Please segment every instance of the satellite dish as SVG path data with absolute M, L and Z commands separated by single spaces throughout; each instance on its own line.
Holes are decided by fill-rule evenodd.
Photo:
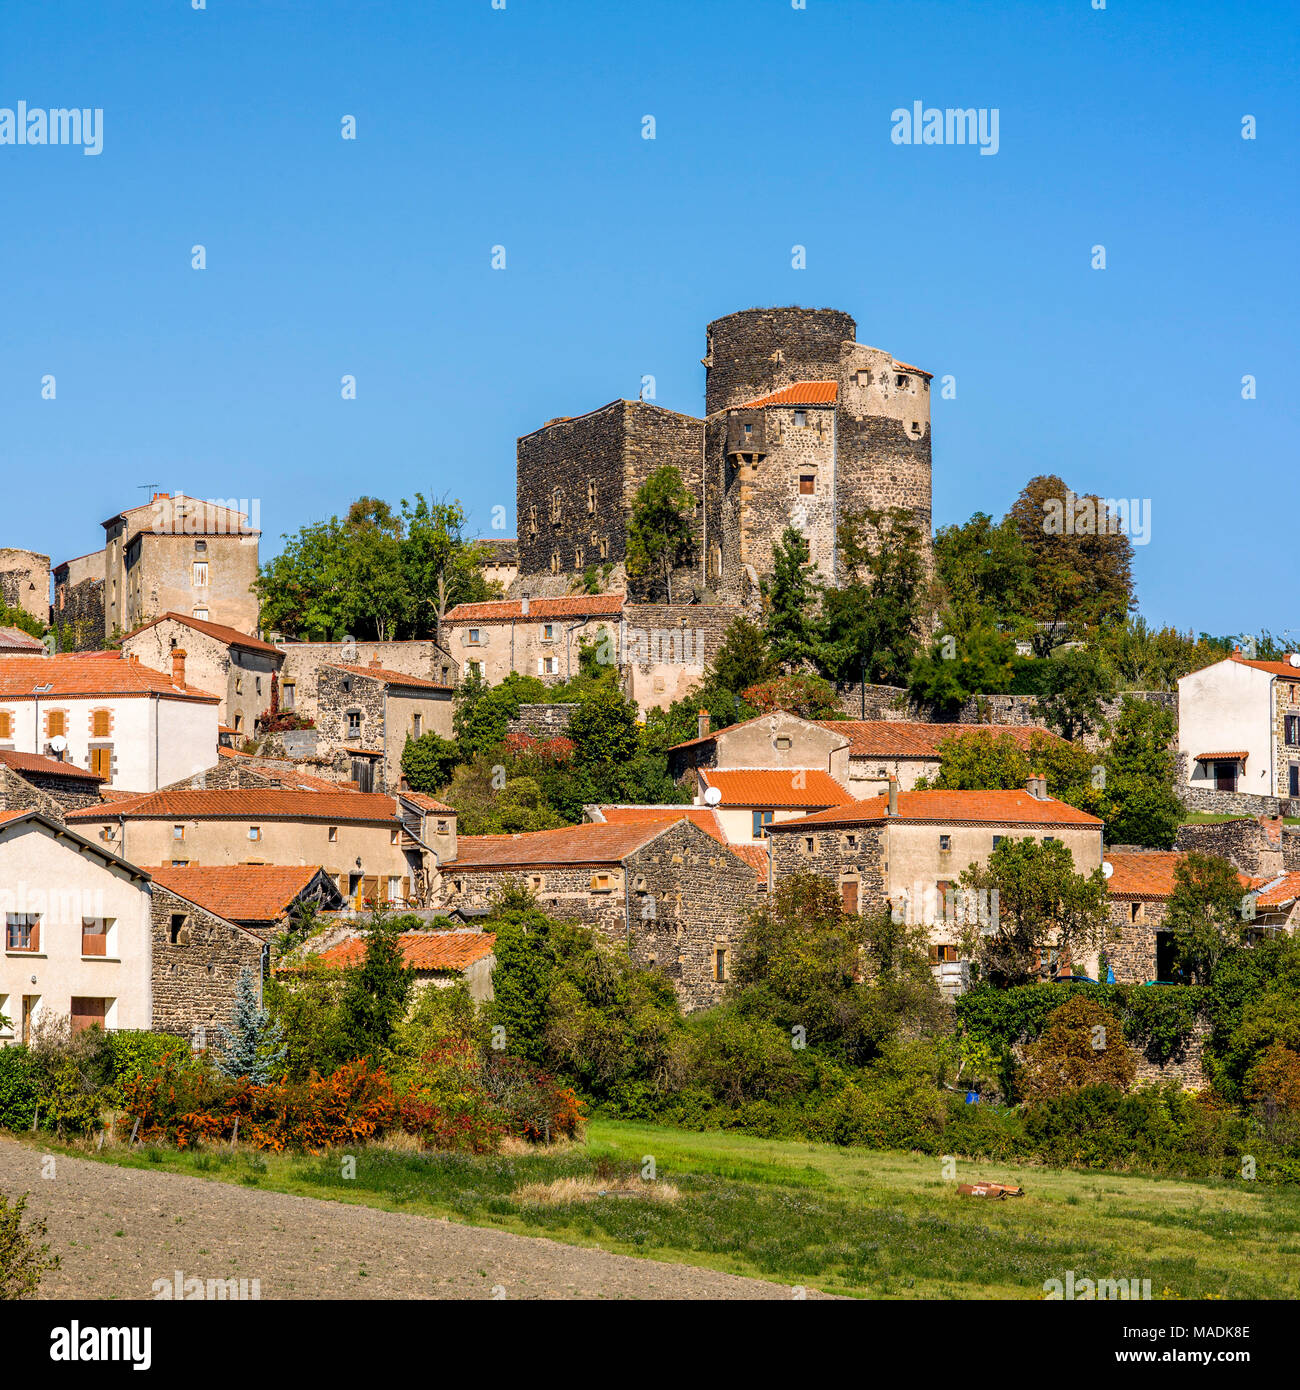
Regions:
M 712 807 L 719 805 L 722 799 L 722 791 L 717 787 L 710 786 L 705 790 L 703 799 L 706 805 Z
M 1110 879 L 1112 877 L 1114 870 L 1113 864 L 1109 862 L 1104 862 L 1102 866 L 1103 875 L 1106 879 Z
M 1300 653 L 1293 652 L 1287 657 L 1289 665 L 1296 668 L 1300 668 Z
M 61 735 L 57 735 L 50 739 L 50 748 L 56 753 L 61 754 L 67 749 L 67 740 L 65 736 Z

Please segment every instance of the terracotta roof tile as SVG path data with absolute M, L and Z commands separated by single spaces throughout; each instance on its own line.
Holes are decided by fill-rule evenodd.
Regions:
M 494 953 L 495 933 L 471 931 L 428 931 L 400 934 L 398 939 L 405 965 L 419 971 L 461 971 Z M 342 969 L 360 964 L 365 957 L 365 937 L 354 937 L 320 953 L 317 958 L 328 967 Z
M 1107 895 L 1117 898 L 1142 898 L 1161 899 L 1169 897 L 1175 889 L 1175 874 L 1177 867 L 1187 856 L 1186 852 L 1144 850 L 1140 851 L 1106 851 L 1105 861 L 1114 867 L 1107 881 Z M 1254 881 L 1239 872 L 1238 877 L 1244 889 L 1249 889 Z
M 665 827 L 675 824 L 684 818 L 704 831 L 755 870 L 760 881 L 766 883 L 768 876 L 768 847 L 766 841 L 750 845 L 729 843 L 715 809 L 706 806 L 662 805 L 630 805 L 601 805 L 594 809 L 603 816 L 606 823 L 623 825 L 648 824 Z
M 946 740 L 973 735 L 986 735 L 991 738 L 1010 737 L 1018 747 L 1027 750 L 1034 735 L 1057 744 L 1066 742 L 1053 732 L 1032 726 L 996 724 L 937 724 L 919 721 L 814 721 L 824 728 L 848 737 L 851 757 L 936 759 L 939 755 L 939 745 Z
M 424 811 L 439 813 L 452 816 L 458 815 L 456 809 L 426 794 L 403 790 L 400 794 L 401 798 L 415 805 Z
M 204 867 L 152 867 L 144 870 L 159 884 L 230 921 L 245 922 L 274 922 L 280 919 L 300 893 L 304 891 L 321 870 L 317 866 L 245 865 Z
M 772 769 L 701 769 L 700 778 L 705 786 L 717 788 L 722 794 L 720 805 L 743 807 L 831 807 L 853 800 L 848 790 L 824 771 L 816 769 L 793 768 L 788 770 Z
M 106 780 L 88 769 L 80 768 L 74 764 L 39 755 L 0 749 L 0 763 L 19 773 L 35 773 L 47 776 L 61 777 L 99 784 Z
M 97 821 L 123 816 L 135 819 L 278 819 L 341 822 L 390 823 L 397 819 L 397 809 L 393 798 L 384 794 L 343 791 L 330 792 L 277 789 L 236 789 L 228 790 L 182 790 L 147 793 L 125 802 L 71 811 L 66 817 L 69 822 Z
M 1293 666 L 1286 662 L 1278 662 L 1254 660 L 1249 660 L 1237 653 L 1233 653 L 1230 659 L 1275 676 L 1300 683 L 1300 666 Z
M 12 627 L 0 627 L 0 650 L 15 650 L 34 653 L 42 653 L 46 650 L 44 645 L 41 641 L 20 629 Z
M 573 865 L 606 865 L 618 863 L 629 854 L 656 837 L 668 827 L 662 822 L 647 820 L 621 824 L 591 823 L 507 836 L 458 837 L 456 859 L 443 867 L 465 870 Z
M 66 698 L 157 695 L 218 705 L 221 697 L 188 685 L 177 687 L 169 677 L 135 660 L 126 659 L 119 652 L 110 652 L 103 659 L 87 660 L 77 654 L 62 654 L 43 658 L 7 657 L 0 661 L 0 698 L 10 701 L 34 698 L 32 688 L 49 684 L 53 689 L 39 698 Z
M 1279 907 L 1284 906 L 1300 897 L 1300 871 L 1292 871 L 1271 882 L 1261 889 L 1257 897 L 1257 906 L 1266 907 Z
M 898 816 L 893 818 L 887 816 L 888 796 L 880 795 L 769 826 L 769 834 L 819 825 L 848 825 L 881 822 L 888 820 L 943 823 L 979 823 L 1015 825 L 1070 825 L 1101 828 L 1103 821 L 1063 802 L 1049 798 L 1040 800 L 1021 790 L 978 791 L 903 791 L 898 794 Z
M 175 621 L 211 637 L 225 645 L 279 656 L 279 649 L 259 638 L 230 627 L 173 611 L 167 611 L 159 617 L 141 625 L 126 636 L 125 641 L 167 620 Z
M 1243 750 L 1225 751 L 1199 753 L 1194 757 L 1194 761 L 1223 760 L 1247 761 L 1248 752 Z
M 925 370 L 910 364 L 894 359 L 893 363 L 894 367 L 900 370 L 911 372 L 915 372 L 928 378 L 932 378 L 934 374 Z
M 737 409 L 748 409 L 779 405 L 820 405 L 833 404 L 837 401 L 838 385 L 836 381 L 812 381 L 796 383 L 732 408 Z
M 587 596 L 579 595 L 560 598 L 530 598 L 528 614 L 522 612 L 522 600 L 506 600 L 461 604 L 450 610 L 443 619 L 445 623 L 525 621 L 540 622 L 566 618 L 611 616 L 621 616 L 626 597 L 621 592 Z
M 326 663 L 334 668 L 375 680 L 385 685 L 442 691 L 452 691 L 455 687 L 424 678 L 408 675 L 386 668 L 369 665 L 334 663 Z

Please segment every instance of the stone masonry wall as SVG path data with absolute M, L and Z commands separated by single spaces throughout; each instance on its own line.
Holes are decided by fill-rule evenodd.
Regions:
M 1283 872 L 1285 860 L 1281 822 L 1263 823 L 1252 816 L 1234 820 L 1184 825 L 1179 828 L 1173 845 L 1176 850 L 1186 852 L 1193 851 L 1230 860 L 1243 874 L 1254 877 L 1271 878 Z
M 210 1044 L 215 1028 L 230 1021 L 239 974 L 246 967 L 259 974 L 263 944 L 255 937 L 214 914 L 196 906 L 154 882 L 151 905 L 153 1030 L 191 1036 L 195 1028 L 204 1028 Z M 174 916 L 185 919 L 175 944 L 171 940 L 171 928 Z
M 50 562 L 48 557 L 31 551 L 11 548 L 0 548 L 0 596 L 6 605 L 20 610 L 43 623 L 48 623 L 50 614 Z
M 105 636 L 104 581 L 98 578 L 85 578 L 73 584 L 58 586 L 52 616 L 58 639 L 58 650 L 63 652 L 97 650 L 102 648 Z
M 527 734 L 540 739 L 547 739 L 566 735 L 572 714 L 577 708 L 576 704 L 532 704 L 520 704 L 518 715 L 508 720 L 508 732 Z
M 859 826 L 844 828 L 808 828 L 804 830 L 771 830 L 770 835 L 773 886 L 778 888 L 782 880 L 798 873 L 815 873 L 839 885 L 847 881 L 858 881 L 859 912 L 867 913 L 888 902 L 884 857 L 884 832 L 881 826 Z M 809 850 L 807 842 L 810 837 L 814 846 Z

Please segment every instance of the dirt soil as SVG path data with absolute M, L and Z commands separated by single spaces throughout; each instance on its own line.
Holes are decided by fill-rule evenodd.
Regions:
M 44 1276 L 39 1293 L 44 1298 L 150 1299 L 155 1279 L 174 1279 L 176 1270 L 205 1279 L 258 1279 L 263 1299 L 393 1298 L 660 1299 L 791 1299 L 793 1288 L 690 1266 L 636 1258 L 437 1219 L 267 1191 L 166 1172 L 134 1169 L 57 1154 L 53 1178 L 42 1177 L 42 1150 L 10 1139 L 0 1139 L 0 1189 L 11 1199 L 28 1192 L 27 1212 L 47 1220 L 50 1249 L 62 1256 L 62 1267 Z

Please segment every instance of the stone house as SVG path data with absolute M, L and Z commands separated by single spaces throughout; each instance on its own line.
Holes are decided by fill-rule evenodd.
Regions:
M 628 948 L 633 962 L 662 969 L 670 978 L 686 1010 L 706 1007 L 721 1000 L 735 946 L 763 895 L 751 865 L 690 820 L 682 818 L 668 824 L 649 819 L 625 823 L 594 823 L 511 836 L 460 837 L 456 860 L 443 868 L 451 887 L 451 904 L 469 909 L 486 908 L 500 889 L 510 883 L 530 890 L 546 912 L 593 927 L 612 944 Z
M 370 902 L 435 903 L 439 896 L 438 857 L 423 837 L 432 813 L 406 809 L 393 797 L 375 793 L 250 789 L 158 792 L 69 813 L 68 822 L 82 833 L 135 862 L 181 868 L 247 864 L 324 867 L 344 897 L 360 908 Z M 454 846 L 454 814 L 447 807 L 440 818 L 452 826 L 443 846 Z
M 51 814 L 60 819 L 66 811 L 100 803 L 103 779 L 94 773 L 58 759 L 0 749 L 0 810 L 30 805 L 35 809 L 49 808 Z M 30 790 L 34 800 L 24 800 Z
M 518 575 L 518 544 L 516 538 L 480 538 L 473 543 L 478 547 L 480 558 L 480 570 L 487 583 L 497 585 L 501 593 L 506 593 Z
M 107 787 L 147 792 L 210 765 L 217 746 L 219 697 L 187 683 L 183 652 L 178 652 L 169 673 L 159 672 L 137 660 L 111 652 L 92 655 L 60 655 L 41 658 L 6 658 L 0 662 L 0 750 L 58 756 L 67 764 L 96 773 Z
M 32 551 L 12 548 L 0 548 L 0 598 L 7 607 L 18 609 L 43 624 L 50 622 L 50 594 L 51 574 L 49 557 Z
M 171 672 L 177 653 L 183 658 L 188 679 L 220 696 L 218 719 L 237 739 L 253 736 L 257 719 L 271 708 L 273 683 L 284 658 L 277 648 L 259 638 L 222 625 L 170 611 L 140 627 L 121 641 L 121 652 L 160 672 Z
M 782 710 L 711 731 L 708 711 L 699 711 L 698 736 L 668 749 L 670 775 L 681 781 L 691 770 L 747 768 L 792 772 L 799 769 L 822 771 L 844 788 L 848 786 L 850 741 L 833 720 L 818 724 Z
M 336 911 L 345 905 L 335 879 L 318 866 L 307 866 L 227 864 L 195 867 L 150 866 L 147 870 L 155 885 L 174 891 L 205 910 L 254 933 L 263 941 L 283 929 L 295 908 L 302 904 L 311 904 L 323 911 Z
M 682 819 L 690 821 L 754 869 L 757 883 L 762 891 L 766 891 L 770 876 L 767 838 L 731 840 L 724 825 L 720 809 L 706 805 L 654 804 L 591 804 L 584 806 L 584 814 L 589 822 L 627 825 L 652 823 L 662 826 L 671 825 Z
M 494 952 L 495 934 L 476 930 L 434 930 L 398 934 L 398 942 L 405 965 L 414 972 L 414 995 L 425 988 L 445 988 L 463 982 L 473 1000 L 484 1002 L 493 999 L 492 972 L 497 964 Z M 318 952 L 315 959 L 329 969 L 345 969 L 361 964 L 365 955 L 365 939 L 358 934 Z M 289 966 L 282 969 L 288 974 L 301 967 Z
M 1255 894 L 1255 930 L 1284 929 L 1293 933 L 1300 927 L 1300 871 L 1289 871 L 1262 885 Z
M 1181 678 L 1178 683 L 1178 746 L 1181 768 L 1178 794 L 1188 809 L 1289 815 L 1300 812 L 1300 654 L 1289 652 L 1283 661 L 1248 660 L 1237 650 L 1230 657 Z
M 459 675 L 463 678 L 474 673 L 494 686 L 512 672 L 534 676 L 555 685 L 578 673 L 580 647 L 584 642 L 602 644 L 608 662 L 616 661 L 619 630 L 625 599 L 621 592 L 547 599 L 530 597 L 456 605 L 443 619 L 443 640 L 458 664 Z
M 421 678 L 439 685 L 454 686 L 457 679 L 457 661 L 433 639 L 390 641 L 355 640 L 349 637 L 340 642 L 308 642 L 275 638 L 277 648 L 283 656 L 280 678 L 279 708 L 285 712 L 294 712 L 314 721 L 317 711 L 318 676 L 324 666 L 353 665 L 368 667 L 376 663 L 384 670 Z
M 362 791 L 380 790 L 393 791 L 402 784 L 401 759 L 407 741 L 431 732 L 449 740 L 453 734 L 453 686 L 389 670 L 372 661 L 369 665 L 322 665 L 317 677 L 314 754 L 347 758 L 351 778 Z
M 104 637 L 130 632 L 164 612 L 179 612 L 250 634 L 257 630 L 258 606 L 252 587 L 257 577 L 260 532 L 239 507 L 157 492 L 150 502 L 124 510 L 102 522 L 106 539 L 102 554 Z M 82 562 L 69 562 L 67 579 L 86 572 Z M 59 595 L 56 591 L 55 619 L 60 621 Z
M 1293 866 L 1286 861 L 1287 829 L 1279 816 L 1244 816 L 1221 822 L 1192 823 L 1179 826 L 1173 849 L 1184 852 L 1193 851 L 1226 859 L 1246 876 L 1268 882 Z
M 1107 886 L 1110 926 L 1105 951 L 1117 983 L 1172 982 L 1174 950 L 1171 934 L 1164 928 L 1168 902 L 1175 889 L 1177 867 L 1188 855 L 1182 851 L 1158 851 L 1113 845 L 1106 850 Z M 1258 880 L 1239 872 L 1244 901 Z
M 1101 867 L 1103 821 L 1047 796 L 1046 778 L 1031 778 L 1025 791 L 898 791 L 894 782 L 885 796 L 863 799 L 799 818 L 773 822 L 768 828 L 773 884 L 795 873 L 814 872 L 837 883 L 846 912 L 871 912 L 888 904 L 910 921 L 928 927 L 935 962 L 958 961 L 962 924 L 982 908 L 957 896 L 959 875 L 972 864 L 984 865 L 995 846 L 1006 837 L 1063 842 L 1071 852 L 1076 872 L 1086 876 Z
M 67 1017 L 75 1030 L 95 1024 L 111 1029 L 153 1029 L 179 1032 L 229 1019 L 238 975 L 243 968 L 259 969 L 262 943 L 240 928 L 181 899 L 108 848 L 35 811 L 0 812 L 0 886 L 3 890 L 5 947 L 0 963 L 0 1012 L 10 1023 L 0 1041 L 25 1041 L 41 1021 Z

